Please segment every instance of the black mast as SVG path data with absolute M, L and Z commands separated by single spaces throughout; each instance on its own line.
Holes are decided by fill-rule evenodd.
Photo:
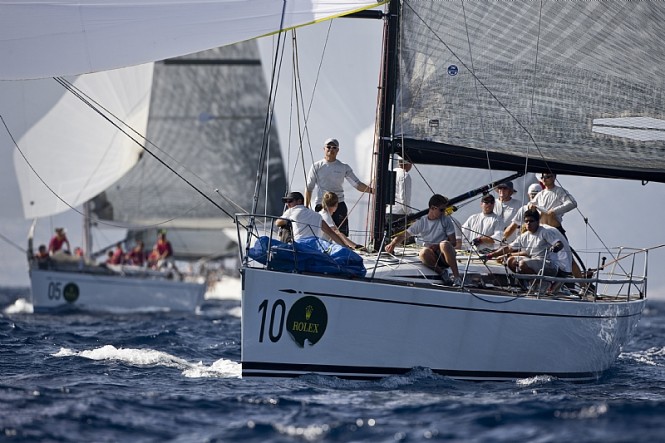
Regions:
M 392 156 L 392 142 L 394 118 L 394 107 L 396 92 L 396 85 L 398 70 L 398 41 L 400 0 L 392 0 L 389 5 L 388 15 L 385 22 L 384 37 L 385 41 L 382 60 L 379 111 L 379 120 L 375 175 L 374 179 L 375 193 L 374 220 L 372 235 L 373 248 L 377 250 L 381 247 L 383 239 L 386 234 L 386 215 L 385 208 L 392 190 L 389 169 L 389 163 Z

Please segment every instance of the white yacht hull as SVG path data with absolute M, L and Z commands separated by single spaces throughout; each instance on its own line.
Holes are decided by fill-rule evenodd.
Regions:
M 205 283 L 193 283 L 150 277 L 144 277 L 136 275 L 103 275 L 71 271 L 61 271 L 32 269 L 30 275 L 34 312 L 46 312 L 71 307 L 84 311 L 118 312 L 177 311 L 193 312 L 203 303 L 206 287 Z
M 427 287 L 290 273 L 248 267 L 243 270 L 242 320 L 242 373 L 244 377 L 289 377 L 309 373 L 327 374 L 347 378 L 374 378 L 404 373 L 415 367 L 427 367 L 440 374 L 462 379 L 513 379 L 548 374 L 562 379 L 587 380 L 596 378 L 611 366 L 640 319 L 646 299 L 618 302 L 560 300 L 480 294 L 467 289 Z

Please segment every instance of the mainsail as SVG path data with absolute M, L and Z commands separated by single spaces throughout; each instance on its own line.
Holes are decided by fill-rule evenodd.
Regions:
M 665 126 L 663 68 L 665 53 L 663 22 L 665 18 L 665 5 L 661 2 L 612 2 L 404 1 L 402 7 L 400 86 L 396 103 L 396 127 L 409 157 L 416 162 L 519 171 L 540 171 L 548 169 L 564 174 L 665 181 L 665 151 L 661 134 Z
M 156 63 L 146 138 L 151 142 L 147 147 L 159 160 L 144 154 L 137 166 L 113 186 L 95 199 L 95 211 L 98 217 L 131 227 L 130 237 L 142 238 L 147 244 L 153 243 L 157 229 L 168 228 L 168 235 L 178 256 L 198 257 L 223 253 L 230 241 L 222 232 L 223 228 L 232 226 L 232 215 L 251 208 L 259 149 L 262 144 L 268 99 L 268 89 L 264 79 L 256 41 L 249 41 Z M 281 198 L 287 188 L 276 129 L 270 132 L 270 171 L 267 184 L 258 204 L 261 212 L 267 207 L 268 213 L 282 213 Z M 162 161 L 215 202 L 216 206 L 165 167 Z
M 107 70 L 175 57 L 234 43 L 319 21 L 375 6 L 377 0 L 207 0 L 203 1 L 181 0 L 118 0 L 110 2 L 95 0 L 43 0 L 31 2 L 0 0 L 0 79 L 26 79 L 78 74 Z

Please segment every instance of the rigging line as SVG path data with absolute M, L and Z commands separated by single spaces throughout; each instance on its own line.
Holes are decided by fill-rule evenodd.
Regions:
M 121 128 L 119 123 L 116 122 L 103 112 L 84 96 L 77 93 L 76 89 L 70 89 L 68 85 L 72 85 L 61 77 L 55 78 L 54 79 L 85 104 L 91 108 L 95 112 L 121 132 L 127 136 L 151 156 L 188 185 L 195 191 L 232 219 L 235 218 L 203 192 L 196 186 L 156 155 L 149 150 L 134 137 L 128 133 L 125 129 Z M 109 114 L 120 122 L 121 120 L 111 113 Z M 18 146 L 15 141 L 16 148 L 18 148 Z M 122 126 L 128 126 L 123 123 Z M 45 184 L 41 178 L 39 179 Z M 65 204 L 69 205 L 61 199 Z M 27 158 L 24 157 L 27 163 Z M 51 188 L 48 189 L 54 192 Z
M 404 128 L 403 130 L 404 119 L 402 117 L 402 113 L 396 118 L 399 120 L 400 128 L 400 134 L 402 150 L 402 157 L 405 158 Z M 432 195 L 436 193 L 432 187 L 429 182 L 420 170 L 419 165 L 413 165 L 413 167 L 421 178 L 431 193 Z M 400 94 L 399 97 L 400 103 L 400 107 L 403 108 L 403 94 Z M 404 36 L 403 29 L 400 34 L 400 44 Z M 399 46 L 399 52 L 401 56 L 402 43 Z M 404 76 L 403 73 L 400 69 L 400 75 Z M 401 22 L 401 26 L 405 25 Z M 405 214 L 405 219 L 408 214 Z
M 404 0 L 403 4 L 408 6 L 413 13 L 421 22 L 451 54 L 473 77 L 487 92 L 490 96 L 509 116 L 525 133 L 532 142 L 540 155 L 540 157 L 544 163 L 548 163 L 545 157 L 541 151 L 538 144 L 529 130 L 524 125 L 506 106 L 492 91 L 486 84 L 479 79 L 473 71 L 469 67 L 457 54 L 425 21 L 411 6 L 408 0 Z
M 78 200 L 81 195 L 91 182 L 93 178 L 97 173 L 99 169 L 109 153 L 111 146 L 108 146 L 103 155 L 95 167 L 93 171 L 92 170 L 85 182 L 81 187 L 75 199 Z M 56 78 L 54 78 L 60 85 L 68 89 L 63 83 Z M 80 95 L 75 93 L 70 90 L 74 96 L 80 99 Z M 72 87 L 73 89 L 73 83 L 68 83 Z M 120 119 L 114 116 L 116 120 L 120 121 Z
M 538 152 L 541 158 L 546 164 L 548 163 L 541 151 L 538 144 L 535 140 L 530 132 L 522 123 L 481 80 L 476 75 L 474 71 L 467 66 L 464 62 L 447 44 L 424 20 L 410 5 L 406 0 L 403 4 L 407 5 L 413 13 L 422 23 L 438 40 L 469 72 L 473 77 L 490 95 L 511 118 L 515 121 L 518 126 L 522 128 L 531 140 L 534 146 Z M 548 170 L 551 170 L 548 165 Z
M 304 111 L 304 103 L 301 102 L 303 96 L 301 79 L 299 65 L 299 57 L 297 37 L 297 33 L 293 29 L 291 42 L 292 44 L 292 77 L 291 88 L 292 94 L 291 111 L 293 114 L 293 105 L 295 102 L 295 110 L 297 126 L 298 148 L 298 157 L 294 165 L 293 174 L 295 180 L 295 172 L 299 161 L 301 164 L 303 177 L 306 182 L 307 175 L 304 146 L 304 132 L 307 125 L 306 118 L 301 116 L 301 111 Z M 310 151 L 311 153 L 311 144 Z
M 0 239 L 4 240 L 6 243 L 12 246 L 16 249 L 25 254 L 26 252 L 27 254 L 27 250 L 23 248 L 4 235 L 0 233 Z
M 541 34 L 542 15 L 543 5 L 543 1 L 541 0 L 539 9 L 538 32 L 536 43 L 536 50 L 534 62 L 534 67 L 532 81 L 533 82 L 532 89 L 532 93 L 530 107 L 530 114 L 533 118 L 533 109 L 535 97 L 535 81 L 537 70 L 538 64 L 539 46 Z
M 285 46 L 284 41 L 286 38 L 286 33 L 281 31 L 278 35 L 278 41 L 272 68 L 271 87 L 271 92 L 269 96 L 269 102 L 268 107 L 271 117 L 270 122 L 271 122 L 267 129 L 264 126 L 264 137 L 266 137 L 266 130 L 268 140 L 266 150 L 267 148 L 267 155 L 270 156 L 270 146 L 272 121 L 272 117 L 274 114 L 277 98 L 277 92 L 279 87 L 281 76 L 283 61 Z M 265 187 L 264 208 L 267 209 L 263 212 L 267 212 L 269 195 L 270 166 L 271 162 L 269 160 L 265 163 L 267 176 Z M 288 178 L 288 165 L 285 169 L 285 173 L 287 174 L 286 181 L 287 188 L 289 187 Z M 284 196 L 289 189 L 285 189 Z M 278 147 L 279 145 L 279 138 L 278 141 Z M 281 156 L 281 153 L 277 153 Z
M 276 104 L 277 90 L 278 90 L 281 78 L 282 69 L 284 58 L 284 54 L 286 47 L 282 39 L 286 39 L 284 33 L 277 33 L 277 45 L 274 44 L 275 40 L 273 38 L 273 48 L 275 55 L 273 62 L 272 73 L 272 77 L 271 81 L 275 82 L 274 94 L 269 97 L 269 103 L 268 107 L 273 114 Z M 285 164 L 286 182 L 287 189 L 285 189 L 284 196 L 286 193 L 292 184 L 293 179 L 288 167 L 290 160 L 291 150 L 287 148 L 287 156 Z M 290 146 L 291 136 L 291 127 L 292 121 L 290 114 L 288 140 L 287 146 Z M 266 190 L 266 208 L 268 207 L 267 203 L 268 193 Z
M 319 65 L 318 65 L 314 83 L 311 94 L 310 101 L 308 105 L 307 110 L 304 116 L 304 128 L 302 134 L 304 137 L 306 134 L 307 144 L 309 147 L 311 162 L 315 163 L 309 131 L 308 123 L 314 101 L 315 94 L 317 90 L 324 60 L 329 40 L 333 22 L 335 20 L 329 20 L 328 28 L 326 34 L 326 36 L 319 60 Z M 300 80 L 299 69 L 298 71 L 298 79 L 297 86 L 300 90 L 301 96 L 301 101 L 305 97 L 302 93 L 302 83 Z M 315 183 L 318 183 L 318 175 L 316 170 L 314 169 Z M 304 103 L 297 103 L 303 106 L 304 110 Z M 305 169 L 304 162 L 303 158 L 303 169 Z
M 126 123 L 103 105 L 97 101 L 75 85 L 62 77 L 53 78 L 66 89 L 93 109 L 95 109 L 90 103 L 103 110 L 106 114 L 111 116 L 120 124 L 124 127 L 127 128 L 134 134 L 184 169 L 186 171 L 196 177 L 202 182 L 212 187 L 211 185 L 206 183 L 205 179 L 199 176 L 167 152 L 162 149 L 142 134 Z M 144 149 L 142 145 L 134 140 L 140 146 Z
M 607 268 L 609 266 L 624 259 L 635 255 L 639 253 L 657 249 L 665 247 L 665 244 L 655 246 L 636 250 L 634 250 L 622 256 L 617 255 L 613 260 L 602 265 L 601 264 L 601 269 Z M 592 270 L 597 271 L 600 269 L 589 269 Z
M 79 89 L 74 86 L 73 83 L 67 81 L 63 78 L 59 77 L 53 79 L 77 98 L 87 104 L 86 100 L 91 100 L 90 96 L 86 96 L 86 99 L 80 98 L 86 95 Z M 100 159 L 98 163 L 93 170 L 86 179 L 86 181 L 80 189 L 75 199 L 77 200 L 83 192 L 91 182 L 93 178 L 96 174 L 104 161 L 109 152 L 110 146 L 108 146 L 104 154 Z M 123 122 L 117 117 L 108 111 L 108 109 L 102 107 L 105 111 L 110 114 L 118 121 Z M 95 103 L 98 105 L 100 103 Z
M 469 32 L 469 28 L 465 9 L 464 4 L 464 0 L 462 0 L 461 4 L 464 21 L 465 32 L 467 40 L 468 50 L 470 61 L 471 67 L 474 73 L 475 71 L 475 67 L 473 61 L 473 55 Z M 478 84 L 475 74 L 474 77 L 474 88 L 476 96 L 477 105 L 480 106 L 480 98 L 478 88 Z M 490 180 L 494 182 L 492 175 L 492 169 L 488 150 L 485 150 L 486 157 L 488 169 L 490 173 Z M 484 118 L 481 112 L 480 117 L 480 122 L 483 135 L 483 139 L 486 139 L 486 132 L 484 124 Z
M 404 120 L 401 114 L 394 117 L 393 126 L 391 133 L 394 137 L 394 127 L 399 125 L 400 133 L 399 139 L 400 137 L 401 155 L 402 159 L 408 160 L 406 154 L 406 150 L 404 140 Z M 414 168 L 432 194 L 436 194 L 433 189 L 418 167 L 419 166 L 412 163 L 412 169 Z M 402 41 L 404 34 L 403 29 L 399 29 L 398 39 L 399 38 L 397 51 L 398 50 L 401 55 Z M 408 228 L 408 212 L 406 211 L 400 218 L 403 222 L 405 228 L 403 232 Z M 375 133 L 377 133 L 380 118 L 377 114 L 375 121 Z M 382 52 L 384 52 L 387 39 L 384 31 Z M 403 108 L 403 96 L 401 93 L 398 98 L 400 107 Z M 378 148 L 376 145 L 377 139 L 376 136 L 373 145 L 373 152 L 378 152 Z M 377 102 L 377 109 L 384 106 L 383 105 L 378 97 Z M 368 210 L 368 214 L 366 223 L 369 224 L 370 220 L 369 219 L 370 215 Z M 402 71 L 398 70 L 398 75 L 402 76 Z M 391 162 L 391 170 L 394 170 L 394 166 Z M 379 167 L 378 165 L 374 166 L 375 164 L 373 159 L 373 167 Z M 379 78 L 379 85 L 381 85 L 381 78 Z M 391 235 L 397 235 L 401 233 L 393 233 Z M 402 84 L 403 77 L 399 79 Z M 404 26 L 403 25 L 400 20 L 400 26 Z M 416 209 L 411 207 L 410 207 L 407 209 Z M 374 158 L 378 158 L 378 156 L 374 156 Z M 373 177 L 377 175 L 374 173 Z M 374 192 L 379 192 L 378 190 Z
M 249 223 L 246 229 L 247 234 L 246 239 L 246 256 L 245 260 L 248 260 L 251 237 L 251 232 L 256 228 L 256 216 L 262 180 L 263 180 L 263 166 L 266 161 L 266 153 L 269 147 L 269 139 L 268 134 L 272 125 L 272 120 L 274 113 L 274 104 L 277 93 L 277 87 L 278 79 L 277 72 L 279 49 L 285 33 L 284 26 L 287 2 L 283 0 L 277 44 L 277 48 L 273 60 L 269 94 L 264 123 L 262 142 L 259 158 L 257 162 L 255 184 L 252 202 L 252 207 L 249 219 Z
M 289 81 L 290 94 L 289 111 L 288 144 L 283 148 L 287 150 L 287 157 L 285 160 L 285 169 L 287 172 L 287 187 L 284 194 L 293 187 L 299 158 L 302 155 L 300 133 L 299 128 L 296 133 L 298 137 L 297 147 L 298 147 L 295 153 L 295 160 L 293 164 L 293 170 L 289 171 L 291 160 L 294 119 L 294 98 L 296 94 L 295 89 L 295 82 Z M 286 46 L 284 44 L 280 58 L 280 69 L 279 73 L 281 74 L 281 68 L 283 61 Z M 293 58 L 293 54 L 292 52 L 291 63 L 291 72 L 294 73 Z M 292 41 L 295 37 L 294 30 L 291 31 Z M 296 117 L 296 123 L 299 127 L 300 122 L 298 117 Z M 303 160 L 303 171 L 304 169 L 304 158 Z M 292 79 L 294 78 L 292 74 Z
M 289 114 L 287 145 L 282 149 L 286 149 L 287 155 L 284 163 L 287 176 L 287 184 L 286 182 L 287 189 L 285 189 L 285 194 L 293 186 L 295 174 L 295 171 L 297 167 L 297 159 L 294 165 L 293 173 L 289 172 L 289 167 L 291 164 L 291 149 L 293 137 L 293 102 L 294 92 L 293 83 L 289 82 L 290 91 Z M 296 159 L 297 157 L 297 151 L 296 153 Z
M 609 247 L 594 228 L 589 221 L 588 217 L 585 216 L 577 204 L 575 209 L 582 218 L 586 225 L 587 229 L 590 229 L 596 238 L 601 244 L 605 250 L 605 252 L 613 256 L 614 256 Z M 562 189 L 568 197 L 573 198 L 571 194 L 563 186 L 562 187 L 557 175 L 556 182 L 558 187 Z M 580 263 L 584 264 L 579 256 L 577 257 L 580 261 Z M 627 272 L 625 269 L 621 268 L 623 272 Z M 549 173 L 552 173 L 551 169 Z M 621 267 L 620 263 L 618 267 Z
M 271 127 L 274 114 L 274 98 L 276 94 L 278 79 L 277 73 L 278 57 L 278 50 L 273 58 L 272 73 L 268 101 L 264 123 L 262 144 L 259 157 L 257 164 L 257 172 L 255 182 L 255 186 L 252 205 L 251 214 L 255 214 L 257 210 L 261 184 L 263 179 L 264 171 L 263 167 L 266 161 L 266 156 L 269 146 L 269 132 Z M 280 17 L 280 23 L 278 35 L 278 49 L 284 35 L 284 24 L 286 11 L 287 1 L 282 0 L 282 9 Z M 254 217 L 251 217 L 250 226 L 254 226 Z M 249 249 L 249 242 L 247 246 Z
M 9 129 L 2 115 L 0 115 L 0 119 L 2 122 L 12 142 L 16 148 L 19 153 L 23 158 L 28 167 L 32 170 L 35 175 L 50 192 L 59 200 L 68 207 L 74 210 L 78 213 L 82 215 L 82 213 L 70 205 L 55 192 L 41 177 L 36 171 L 23 152 L 18 145 L 13 135 Z
M 179 164 L 184 169 L 205 183 L 205 180 L 200 177 L 169 154 L 161 149 L 156 145 L 123 121 L 109 110 L 76 86 L 62 77 L 53 78 L 62 86 L 80 100 L 126 135 L 144 150 L 149 153 L 168 168 L 177 176 L 182 179 L 199 193 L 202 193 L 194 185 L 189 182 L 149 151 L 139 142 L 118 126 L 119 124 L 128 129 L 148 144 L 167 156 L 173 161 Z M 226 200 L 237 208 L 241 208 L 238 204 L 227 198 Z M 109 116 L 113 117 L 116 123 L 112 122 Z M 222 209 L 225 214 L 230 216 L 227 212 Z M 102 109 L 107 115 L 98 110 Z M 185 213 L 191 212 L 192 208 Z M 112 226 L 116 225 L 108 224 Z

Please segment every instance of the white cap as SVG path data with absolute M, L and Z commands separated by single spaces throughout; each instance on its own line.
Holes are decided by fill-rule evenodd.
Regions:
M 536 193 L 540 192 L 542 189 L 541 185 L 537 183 L 533 183 L 535 184 L 531 184 L 528 188 L 528 192 L 529 194 Z
M 329 138 L 325 140 L 324 145 L 333 145 L 337 147 L 339 147 L 339 143 L 337 139 L 333 138 Z

